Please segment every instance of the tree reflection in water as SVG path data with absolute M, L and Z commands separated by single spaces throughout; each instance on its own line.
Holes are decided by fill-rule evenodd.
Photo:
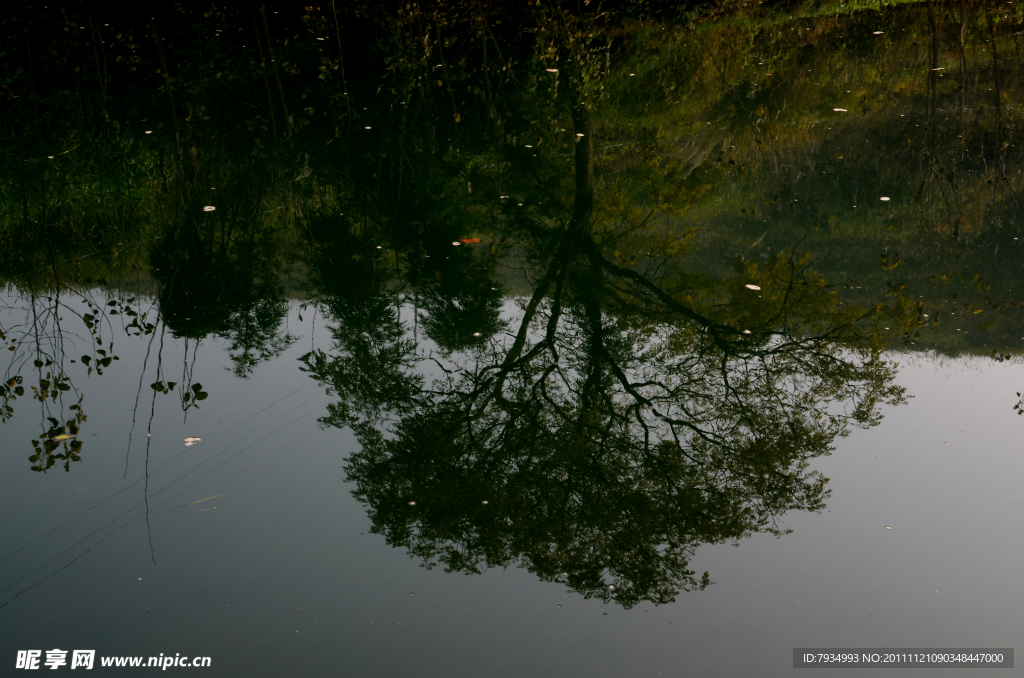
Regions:
M 688 566 L 698 544 L 734 541 L 758 532 L 784 534 L 777 519 L 790 510 L 821 511 L 828 496 L 827 479 L 808 465 L 854 426 L 869 427 L 880 421 L 879 406 L 903 401 L 903 390 L 893 384 L 894 366 L 881 358 L 877 323 L 896 308 L 859 309 L 838 304 L 836 292 L 792 252 L 777 256 L 764 268 L 741 264 L 741 275 L 730 281 L 706 282 L 682 273 L 677 259 L 624 267 L 594 239 L 593 148 L 589 133 L 576 148 L 574 205 L 548 256 L 538 255 L 532 268 L 532 291 L 505 320 L 510 331 L 494 333 L 495 321 L 481 342 L 443 340 L 473 329 L 439 303 L 426 304 L 424 319 L 440 351 L 419 353 L 400 317 L 397 297 L 386 312 L 358 316 L 330 291 L 324 300 L 335 316 L 333 351 L 316 350 L 304 356 L 305 369 L 337 396 L 322 424 L 353 429 L 362 448 L 349 458 L 347 471 L 378 532 L 428 565 L 469 573 L 515 564 L 583 594 L 630 607 L 642 601 L 669 602 L 680 592 L 710 585 L 709 572 L 699 575 Z M 477 299 L 460 300 L 461 308 L 485 308 L 491 298 L 486 284 L 461 291 L 484 290 Z M 575 116 L 578 128 L 590 130 L 582 108 Z

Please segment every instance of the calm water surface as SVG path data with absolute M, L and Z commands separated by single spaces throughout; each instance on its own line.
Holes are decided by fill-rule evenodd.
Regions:
M 1022 9 L 1014 3 L 828 3 L 383 5 L 208 7 L 4 7 L 0 125 L 0 331 L 5 345 L 0 410 L 0 646 L 10 673 L 21 650 L 92 649 L 100 656 L 210 656 L 214 676 L 791 676 L 793 647 L 1022 647 L 1024 365 L 1021 122 Z

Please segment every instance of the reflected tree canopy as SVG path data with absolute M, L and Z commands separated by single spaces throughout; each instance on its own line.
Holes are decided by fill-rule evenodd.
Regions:
M 829 452 L 834 437 L 878 423 L 880 405 L 900 403 L 904 392 L 892 384 L 894 369 L 871 343 L 871 312 L 840 310 L 822 280 L 786 257 L 755 281 L 765 283 L 757 300 L 775 307 L 761 323 L 752 324 L 745 286 L 709 318 L 675 301 L 644 277 L 623 285 L 620 269 L 605 260 L 588 236 L 575 234 L 547 272 L 551 296 L 538 292 L 508 320 L 512 329 L 464 352 L 425 356 L 396 329 L 374 340 L 338 333 L 335 349 L 306 356 L 307 370 L 338 396 L 323 424 L 353 428 L 362 446 L 347 467 L 358 497 L 368 504 L 374 530 L 426 562 L 466 573 L 517 563 L 549 580 L 564 579 L 573 590 L 629 606 L 644 600 L 667 602 L 680 591 L 707 585 L 709 576 L 698 577 L 687 566 L 697 544 L 736 540 L 756 532 L 783 533 L 776 520 L 788 510 L 821 510 L 827 497 L 826 479 L 809 468 L 810 460 Z
M 515 217 L 513 234 L 542 246 L 519 258 L 531 289 L 500 322 L 484 256 L 469 255 L 474 239 L 457 240 L 433 281 L 397 301 L 368 328 L 346 313 L 335 314 L 334 348 L 305 355 L 306 370 L 339 397 L 321 423 L 354 430 L 361 446 L 347 466 L 357 497 L 368 504 L 374 530 L 428 564 L 465 572 L 516 564 L 582 593 L 629 607 L 641 601 L 669 602 L 681 591 L 708 586 L 709 573 L 698 576 L 688 565 L 698 544 L 737 540 L 757 532 L 783 534 L 777 518 L 792 509 L 820 511 L 828 495 L 825 478 L 809 467 L 814 458 L 828 453 L 835 437 L 878 422 L 880 405 L 901 403 L 904 391 L 893 385 L 894 367 L 880 356 L 879 321 L 898 322 L 904 303 L 867 309 L 840 303 L 837 291 L 801 257 L 787 250 L 765 263 L 738 261 L 738 276 L 717 280 L 684 272 L 685 236 L 647 225 L 639 236 L 633 223 L 605 219 L 595 181 L 593 128 L 585 104 L 570 101 L 575 138 L 571 175 L 574 192 L 561 219 L 549 209 L 542 217 Z M 437 351 L 421 351 L 398 316 L 409 304 Z M 624 262 L 619 248 L 635 246 L 638 237 L 663 256 Z M 471 265 L 472 276 L 451 274 L 452 257 Z

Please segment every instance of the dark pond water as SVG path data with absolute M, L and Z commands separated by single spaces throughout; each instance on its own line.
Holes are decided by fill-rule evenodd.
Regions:
M 793 647 L 1006 648 L 1022 646 L 1024 299 L 1022 5 L 1010 2 L 792 2 L 778 3 L 343 3 L 327 5 L 0 5 L 0 258 L 3 383 L 0 387 L 0 642 L 5 676 L 38 649 L 40 671 L 62 651 L 95 650 L 96 672 L 130 675 L 145 670 L 100 665 L 110 657 L 210 657 L 210 676 L 774 676 L 832 674 L 792 668 Z

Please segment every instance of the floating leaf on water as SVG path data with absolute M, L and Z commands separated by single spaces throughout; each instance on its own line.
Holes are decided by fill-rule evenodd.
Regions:
M 751 284 L 746 284 L 745 287 L 752 290 L 759 291 L 762 289 L 757 285 Z
M 203 211 L 206 212 L 212 212 L 216 210 L 215 206 L 204 206 Z
M 195 437 L 184 437 L 185 447 L 189 447 L 201 441 L 201 438 Z
M 174 508 L 181 508 L 200 503 L 216 498 L 223 496 L 224 495 L 216 495 L 191 502 L 182 505 Z
M 481 238 L 463 238 L 459 241 L 467 245 L 471 244 L 475 244 L 481 242 Z
M 63 435 L 59 435 L 51 438 L 48 440 L 54 441 L 58 441 L 67 440 L 73 438 L 73 436 L 65 434 Z

